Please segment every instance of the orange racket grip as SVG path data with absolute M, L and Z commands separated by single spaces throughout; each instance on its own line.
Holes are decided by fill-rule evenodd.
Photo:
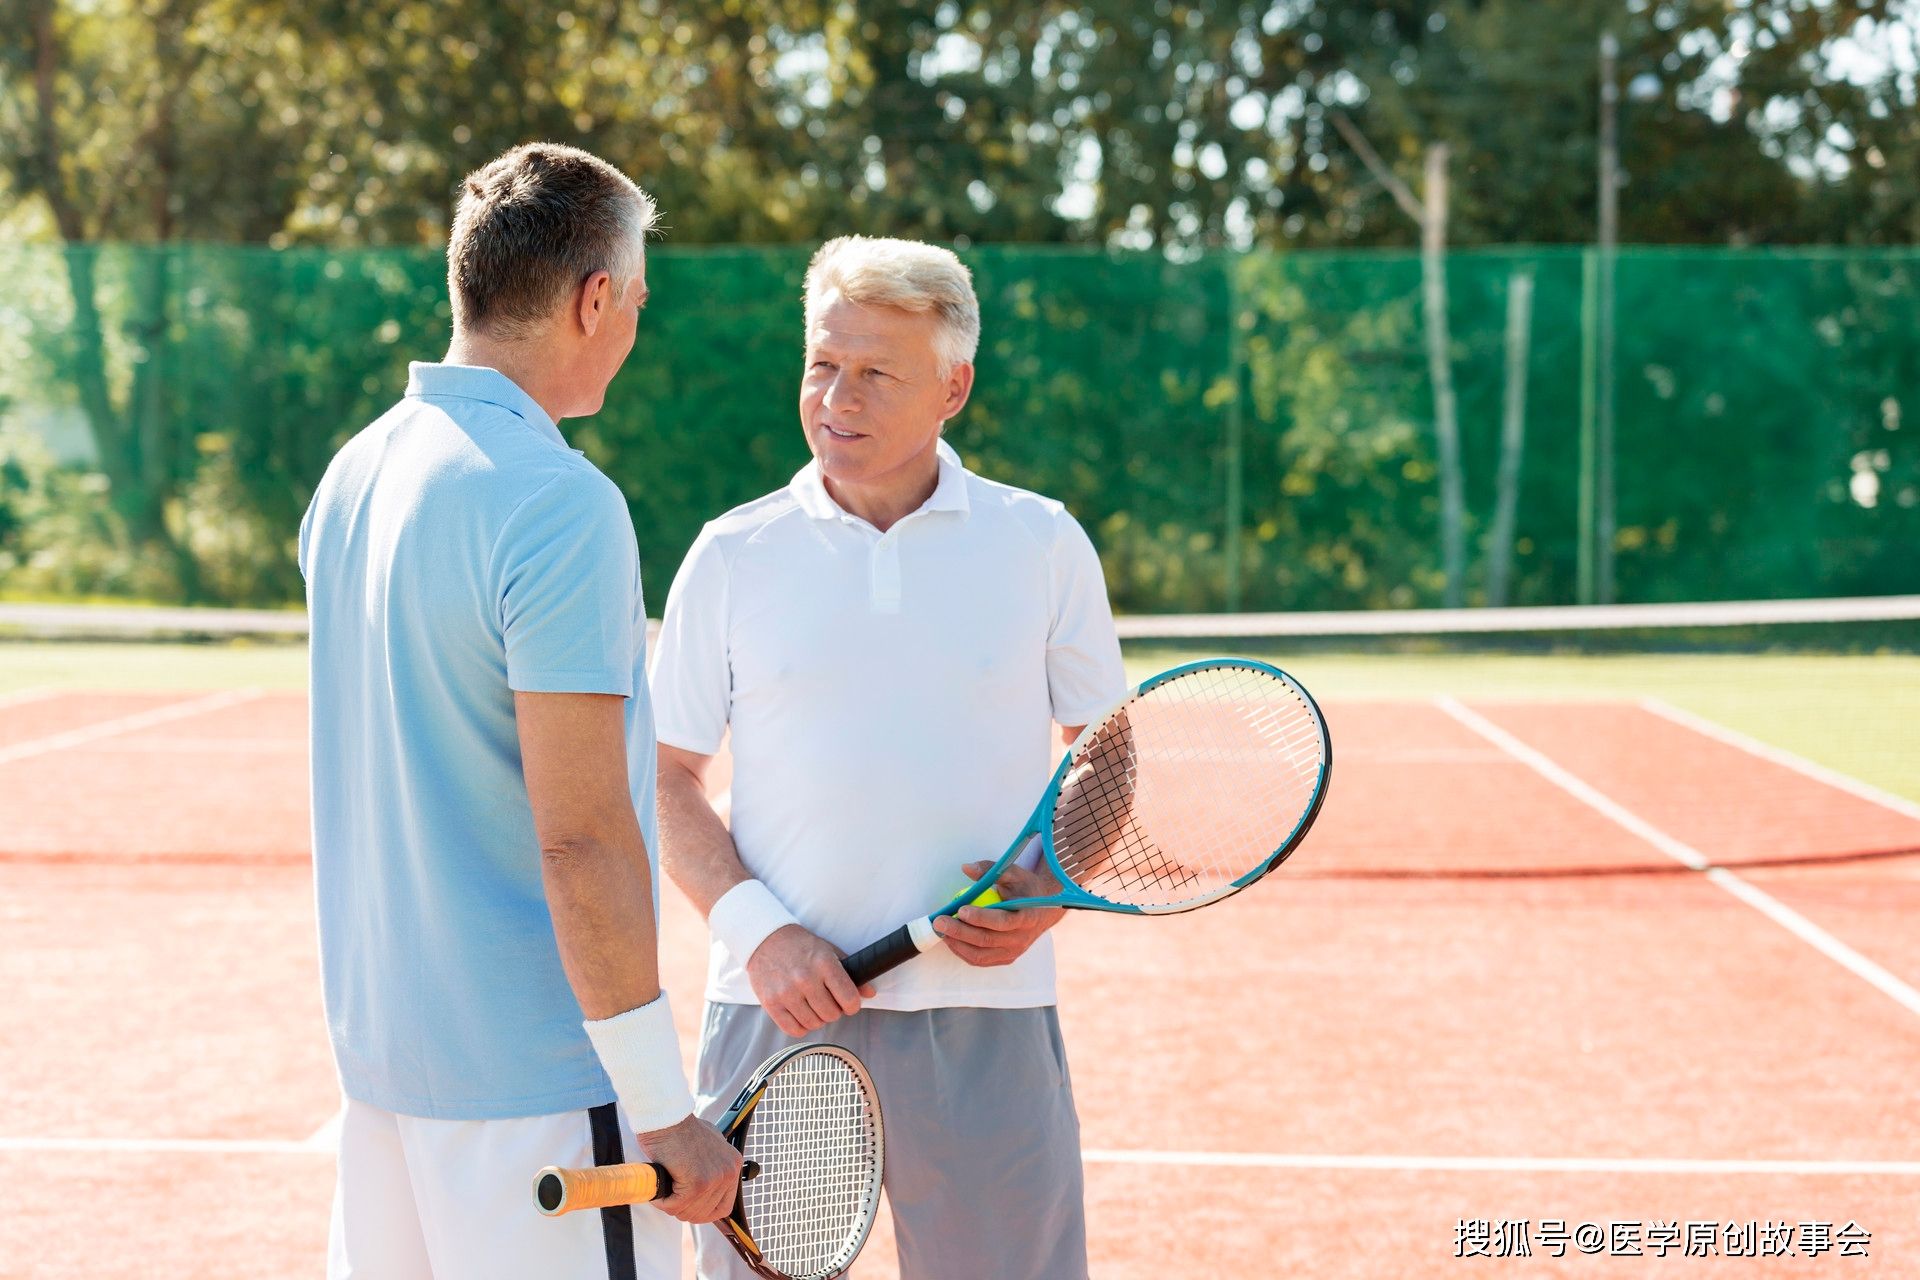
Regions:
M 671 1177 L 663 1166 L 647 1163 L 627 1163 L 593 1168 L 566 1168 L 551 1166 L 539 1170 L 534 1185 L 536 1206 L 543 1215 L 558 1216 L 572 1211 L 648 1202 L 668 1196 L 672 1191 Z

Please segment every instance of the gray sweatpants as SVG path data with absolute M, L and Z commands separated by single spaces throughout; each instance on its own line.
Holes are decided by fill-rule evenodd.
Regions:
M 909 1012 L 864 1010 L 801 1038 L 845 1046 L 866 1062 L 880 1097 L 886 1140 L 884 1186 L 892 1208 L 901 1280 L 1084 1280 L 1088 1272 L 1079 1127 L 1055 1008 L 999 1009 L 957 1007 Z M 697 1077 L 701 1115 L 717 1120 L 758 1064 L 792 1042 L 757 1005 L 709 1004 L 706 1009 Z M 711 1226 L 694 1230 L 700 1280 L 752 1280 L 752 1274 Z

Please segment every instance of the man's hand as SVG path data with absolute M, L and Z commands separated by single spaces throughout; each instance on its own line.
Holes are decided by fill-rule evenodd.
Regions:
M 954 916 L 938 918 L 934 927 L 953 953 L 970 966 L 991 967 L 1011 964 L 1027 951 L 1039 937 L 1065 914 L 1062 908 L 1041 907 L 1013 909 L 966 906 Z M 1050 896 L 1062 888 L 1050 874 L 1013 865 L 1004 871 L 994 886 L 1004 899 Z M 965 865 L 966 875 L 977 880 L 992 864 L 987 861 Z
M 649 1160 L 665 1167 L 672 1178 L 673 1194 L 652 1203 L 673 1218 L 692 1224 L 719 1222 L 731 1212 L 739 1191 L 742 1154 L 722 1137 L 714 1126 L 696 1116 L 689 1116 L 672 1127 L 636 1135 L 640 1146 Z
M 789 1036 L 797 1037 L 860 1010 L 862 997 L 871 998 L 876 992 L 871 985 L 856 988 L 842 965 L 842 955 L 836 948 L 796 923 L 774 931 L 755 949 L 745 968 L 757 1000 L 780 1029 Z
M 1057 853 L 1083 884 L 1107 870 L 1117 855 L 1122 855 L 1132 830 L 1134 789 L 1134 736 L 1127 710 L 1123 707 L 1108 720 L 1063 780 L 1054 808 L 1053 828 Z

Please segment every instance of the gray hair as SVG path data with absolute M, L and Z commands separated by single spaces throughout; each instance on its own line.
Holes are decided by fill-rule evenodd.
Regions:
M 608 271 L 616 291 L 623 291 L 642 268 L 646 236 L 658 220 L 654 200 L 612 165 L 578 148 L 552 143 L 530 143 L 512 149 L 471 174 L 464 181 L 448 244 L 448 277 L 456 327 L 510 340 L 531 334 L 595 271 Z
M 910 240 L 848 236 L 828 241 L 811 260 L 805 280 L 805 318 L 809 332 L 826 293 L 837 288 L 844 299 L 861 306 L 888 307 L 918 313 L 934 312 L 938 323 L 934 343 L 942 378 L 958 363 L 971 363 L 976 356 L 981 328 L 979 307 L 968 270 L 951 250 Z

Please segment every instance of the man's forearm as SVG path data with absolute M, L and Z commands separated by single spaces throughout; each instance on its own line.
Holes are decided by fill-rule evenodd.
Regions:
M 737 885 L 751 877 L 742 862 L 730 834 L 706 794 L 700 779 L 686 768 L 669 763 L 658 772 L 657 800 L 661 835 L 663 870 L 705 917 L 720 898 Z
M 542 876 L 562 963 L 586 1019 L 605 1019 L 652 1002 L 660 993 L 656 929 L 650 869 L 637 822 L 631 832 L 556 841 L 542 851 Z
M 703 785 L 704 758 L 681 759 L 664 752 L 657 777 L 664 863 L 670 876 L 707 919 L 710 935 L 745 966 L 772 934 L 800 926 L 788 908 L 746 869 L 731 836 L 708 798 Z
M 541 851 L 543 883 L 562 964 L 584 1014 L 596 1022 L 654 1002 L 659 992 L 651 871 L 627 776 L 624 697 L 605 694 L 519 693 L 514 698 L 528 798 Z

